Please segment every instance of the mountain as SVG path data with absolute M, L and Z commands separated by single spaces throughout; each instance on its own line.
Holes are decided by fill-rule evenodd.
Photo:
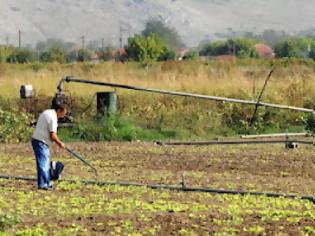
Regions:
M 187 0 L 0 0 L 0 43 L 4 43 L 9 40 L 11 44 L 17 45 L 18 39 L 18 30 L 21 30 L 22 44 L 34 44 L 38 41 L 53 38 L 61 38 L 65 40 L 80 43 L 80 38 L 83 34 L 86 40 L 99 40 L 103 38 L 108 42 L 118 45 L 120 33 L 125 43 L 127 37 L 143 30 L 146 21 L 153 17 L 158 18 L 170 26 L 176 29 L 183 40 L 189 46 L 194 46 L 204 39 L 217 39 L 233 32 L 244 31 L 260 32 L 266 29 L 284 30 L 290 32 L 295 32 L 312 28 L 315 22 L 315 0 Z

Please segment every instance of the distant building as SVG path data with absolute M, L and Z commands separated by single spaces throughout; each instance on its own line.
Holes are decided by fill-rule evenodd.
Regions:
M 127 60 L 127 53 L 125 49 L 126 48 L 120 48 L 117 50 L 113 50 L 111 54 L 112 58 L 117 62 L 126 62 Z
M 187 52 L 188 54 L 189 50 L 184 48 L 181 49 L 176 52 L 177 56 L 177 60 L 182 61 L 180 60 L 184 60 L 183 59 Z
M 91 62 L 95 63 L 99 63 L 100 61 L 99 55 L 95 52 L 93 52 L 90 57 Z
M 268 45 L 262 44 L 257 44 L 256 43 L 255 48 L 257 52 L 261 58 L 274 58 L 275 56 L 274 50 L 270 47 Z

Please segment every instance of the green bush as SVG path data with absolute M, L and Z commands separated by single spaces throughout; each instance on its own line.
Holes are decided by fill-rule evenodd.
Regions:
M 13 50 L 11 54 L 7 57 L 6 61 L 10 63 L 21 63 L 19 64 L 34 62 L 36 59 L 36 55 L 35 51 L 32 50 L 27 48 L 15 48 L 17 49 Z
M 137 127 L 130 121 L 120 115 L 111 115 L 110 117 L 106 117 L 97 121 L 83 122 L 75 126 L 71 134 L 70 139 L 77 139 L 91 141 L 126 141 L 145 140 L 149 140 L 160 139 L 164 137 L 160 132 L 148 129 L 144 129 Z M 68 139 L 70 137 L 64 137 Z
M 215 56 L 227 54 L 232 54 L 240 58 L 258 58 L 258 54 L 254 46 L 256 43 L 256 41 L 251 39 L 245 38 L 238 38 L 234 39 L 230 39 L 226 41 L 221 41 L 211 42 L 205 45 L 201 50 L 199 54 L 202 56 Z
M 175 57 L 175 55 L 171 50 L 167 48 L 164 42 L 158 36 L 154 34 L 150 34 L 149 36 L 145 37 L 141 35 L 135 35 L 135 37 L 131 38 L 128 39 L 128 45 L 126 46 L 126 50 L 129 60 L 133 60 L 139 62 L 144 62 L 146 63 L 152 61 L 162 60 L 166 60 L 171 59 Z
M 13 142 L 15 143 L 20 142 L 25 142 L 29 140 L 33 129 L 30 126 L 32 120 L 30 116 L 24 113 L 18 112 L 13 112 L 0 110 L 0 142 L 10 143 Z
M 293 58 L 300 58 L 313 57 L 314 53 L 312 50 L 313 50 L 314 46 L 314 41 L 313 39 L 305 38 L 289 38 L 291 39 L 286 39 L 277 43 L 275 46 L 275 51 L 276 55 L 280 58 L 284 57 Z
M 306 121 L 306 125 L 305 129 L 310 132 L 313 133 L 315 133 L 315 118 L 314 114 L 310 114 L 307 118 Z
M 40 59 L 43 62 L 54 62 L 65 63 L 66 61 L 66 52 L 63 48 L 56 46 L 52 46 L 51 48 L 46 51 L 45 51 L 41 54 Z

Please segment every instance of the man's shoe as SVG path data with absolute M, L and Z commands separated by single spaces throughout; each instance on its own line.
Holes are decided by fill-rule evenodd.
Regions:
M 48 191 L 52 190 L 52 186 L 50 186 L 48 187 L 38 188 L 38 190 L 43 190 Z

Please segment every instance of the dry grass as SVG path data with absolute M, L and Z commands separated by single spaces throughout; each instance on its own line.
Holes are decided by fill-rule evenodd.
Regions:
M 136 63 L 120 64 L 106 63 L 94 65 L 90 64 L 75 64 L 71 65 L 49 64 L 45 65 L 39 64 L 12 65 L 0 64 L 0 96 L 2 109 L 18 107 L 25 110 L 25 104 L 19 104 L 19 89 L 22 84 L 32 84 L 39 96 L 32 108 L 34 115 L 46 107 L 57 90 L 57 86 L 61 78 L 70 75 L 83 79 L 132 85 L 142 87 L 181 91 L 252 100 L 257 97 L 271 68 L 271 64 L 276 64 L 275 70 L 265 92 L 262 101 L 311 108 L 315 108 L 315 64 L 311 61 L 258 61 L 242 60 L 234 62 L 218 62 L 214 61 L 206 62 L 195 61 L 187 62 L 173 62 L 157 63 L 146 67 Z M 253 113 L 253 107 L 223 105 L 219 103 L 200 100 L 160 95 L 128 90 L 118 89 L 119 100 L 118 105 L 120 113 L 145 130 L 152 129 L 159 133 L 172 132 L 176 138 L 207 138 L 217 135 L 228 135 L 237 133 L 254 132 L 284 131 L 288 126 L 298 127 L 302 131 L 306 117 L 303 113 L 281 112 L 277 110 L 259 109 L 261 119 L 259 128 L 249 132 L 246 123 Z M 95 115 L 95 101 L 94 94 L 98 91 L 114 90 L 113 88 L 82 84 L 66 84 L 65 88 L 75 97 L 74 104 L 77 109 L 75 113 L 83 119 Z
M 117 64 L 107 63 L 95 65 L 82 64 L 70 65 L 49 64 L 45 65 L 10 65 L 4 64 L 0 65 L 0 86 L 1 96 L 7 98 L 18 98 L 19 94 L 19 89 L 22 84 L 33 84 L 38 94 L 44 94 L 51 97 L 56 91 L 57 84 L 61 78 L 67 75 L 72 75 L 84 79 L 125 84 L 138 86 L 191 92 L 240 98 L 253 99 L 255 90 L 256 97 L 260 90 L 270 69 L 270 62 L 258 61 L 247 61 L 246 63 L 242 62 L 170 62 L 155 64 L 147 68 L 140 65 L 132 63 L 124 64 Z M 314 64 L 309 62 L 307 65 L 297 62 L 288 65 L 280 62 L 274 62 L 278 64 L 265 93 L 265 100 L 302 106 L 306 97 L 310 99 L 314 98 L 315 79 Z M 97 91 L 108 90 L 112 89 L 98 86 L 90 86 L 79 84 L 70 84 L 65 86 L 72 93 L 81 96 L 88 96 L 93 94 Z M 119 92 L 127 94 L 131 92 L 125 90 Z

